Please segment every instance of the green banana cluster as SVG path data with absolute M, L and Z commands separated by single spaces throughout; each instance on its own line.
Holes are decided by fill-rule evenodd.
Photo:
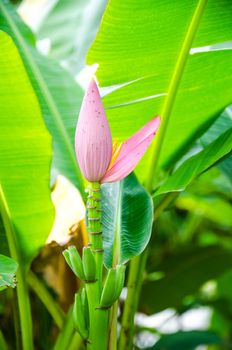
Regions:
M 83 250 L 83 256 L 82 260 L 75 246 L 71 246 L 69 247 L 64 252 L 63 250 L 63 255 L 67 263 L 77 277 L 81 279 L 86 282 L 92 282 L 96 280 L 96 264 L 92 251 L 90 247 L 84 247 Z
M 121 293 L 124 284 L 125 274 L 125 266 L 123 265 L 118 265 L 114 268 L 109 269 L 107 275 L 100 299 L 100 303 L 99 307 L 102 308 L 110 308 L 113 304 L 119 297 Z
M 85 288 L 83 288 L 81 292 L 82 293 L 76 293 L 75 295 L 75 299 L 73 309 L 73 317 L 74 325 L 76 329 L 83 339 L 88 339 L 89 331 L 89 322 L 88 303 Z
M 114 268 L 108 270 L 104 285 L 100 293 L 97 283 L 97 274 L 96 261 L 93 252 L 89 246 L 83 248 L 82 259 L 75 246 L 71 246 L 62 253 L 66 261 L 76 276 L 85 282 L 86 284 L 81 291 L 75 294 L 75 299 L 73 309 L 73 314 L 74 326 L 83 339 L 88 340 L 89 336 L 89 331 L 91 320 L 93 316 L 93 311 L 90 313 L 92 309 L 103 315 L 103 309 L 109 309 L 120 296 L 124 284 L 125 272 L 125 265 L 118 265 Z M 92 306 L 93 300 L 95 300 L 93 309 Z M 104 317 L 107 317 L 104 310 Z

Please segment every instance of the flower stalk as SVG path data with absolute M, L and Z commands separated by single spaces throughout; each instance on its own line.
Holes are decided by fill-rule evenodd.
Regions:
M 99 286 L 99 291 L 101 291 L 102 285 L 102 280 L 103 258 L 103 251 L 104 253 L 103 246 L 102 232 L 101 213 L 101 193 L 100 186 L 99 182 L 90 182 L 88 188 L 89 195 L 88 196 L 87 209 L 88 231 L 89 239 L 90 243 L 89 244 L 95 257 L 96 263 L 96 267 L 97 271 L 96 276 Z
M 89 196 L 88 194 L 87 211 L 87 216 L 89 240 L 90 241 L 89 246 L 90 246 L 94 256 L 96 264 L 96 280 L 89 283 L 86 280 L 86 291 L 88 300 L 89 312 L 89 336 L 87 348 L 93 350 L 106 350 L 108 346 L 108 325 L 109 309 L 100 308 L 100 301 L 102 290 L 103 255 L 102 223 L 101 222 L 101 191 L 99 182 L 90 182 L 88 188 Z

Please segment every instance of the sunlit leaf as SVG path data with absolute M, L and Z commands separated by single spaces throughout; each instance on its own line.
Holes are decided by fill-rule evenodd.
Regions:
M 86 53 L 95 36 L 100 23 L 101 18 L 106 5 L 106 0 L 92 0 L 91 2 L 83 0 L 77 2 L 72 0 L 55 0 L 49 8 L 45 5 L 47 9 L 46 14 L 36 30 L 37 37 L 40 39 L 49 39 L 51 47 L 50 46 L 49 55 L 59 60 L 65 60 L 68 64 L 69 69 L 76 71 L 78 71 L 84 66 Z
M 12 40 L 6 33 L 0 31 L 0 40 L 1 44 L 0 57 L 0 84 L 1 88 L 0 99 L 1 118 L 0 139 L 0 203 L 1 213 L 4 224 L 9 240 L 16 243 L 22 259 L 24 263 L 28 263 L 38 250 L 44 243 L 49 233 L 52 226 L 54 215 L 54 211 L 50 196 L 49 181 L 50 167 L 52 151 L 51 146 L 51 138 L 44 124 L 36 96 L 32 87 L 17 49 Z
M 54 171 L 62 174 L 69 178 L 79 189 L 83 193 L 83 185 L 74 150 L 74 135 L 77 117 L 82 97 L 82 91 L 70 75 L 56 63 L 38 54 L 35 48 L 35 39 L 31 31 L 22 21 L 8 1 L 0 2 L 0 28 L 8 33 L 12 38 L 18 48 L 25 67 L 28 78 L 30 79 L 37 95 L 46 125 L 53 137 L 53 147 L 54 151 L 53 164 Z

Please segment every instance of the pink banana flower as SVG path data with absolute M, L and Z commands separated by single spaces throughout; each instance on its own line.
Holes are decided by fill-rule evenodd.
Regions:
M 82 173 L 87 180 L 91 182 L 98 181 L 102 183 L 118 181 L 122 179 L 132 172 L 144 154 L 151 142 L 160 124 L 160 117 L 154 117 L 143 127 L 126 141 L 119 145 L 116 143 L 112 144 L 112 138 L 109 126 L 99 92 L 96 82 L 92 80 L 85 94 L 82 104 L 77 125 L 75 139 L 75 146 L 77 159 Z

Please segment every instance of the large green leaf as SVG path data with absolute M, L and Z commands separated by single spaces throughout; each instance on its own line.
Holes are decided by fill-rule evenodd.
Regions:
M 148 311 L 152 313 L 161 311 L 169 307 L 180 307 L 184 297 L 196 293 L 204 282 L 218 277 L 224 272 L 232 268 L 232 252 L 217 246 L 210 246 L 208 247 L 196 247 L 192 248 L 188 247 L 182 247 L 182 250 L 170 256 L 166 256 L 163 262 L 157 265 L 155 271 L 161 272 L 163 276 L 160 280 L 146 281 L 142 287 L 141 304 L 146 307 Z
M 56 63 L 38 54 L 35 48 L 35 39 L 31 31 L 22 21 L 11 4 L 6 1 L 0 3 L 0 28 L 8 33 L 13 39 L 18 48 L 25 66 L 28 77 L 31 81 L 39 101 L 44 119 L 49 130 L 53 137 L 53 144 L 54 154 L 53 163 L 54 169 L 68 178 L 84 193 L 81 175 L 78 167 L 74 150 L 74 133 L 79 109 L 82 97 L 82 91 L 70 75 Z
M 155 194 L 155 195 L 159 195 L 165 193 L 175 191 L 183 191 L 194 178 L 206 170 L 223 157 L 231 152 L 232 148 L 232 128 L 230 128 L 216 139 L 216 140 L 209 144 L 201 151 L 187 160 L 170 176 L 168 178 Z
M 15 276 L 16 270 L 17 272 L 18 263 L 12 259 L 8 257 L 1 254 L 0 255 L 0 290 L 4 287 L 15 287 L 16 285 Z
M 205 11 L 201 17 L 206 1 L 196 1 L 188 0 L 183 3 L 179 0 L 171 1 L 161 1 L 111 0 L 108 5 L 98 34 L 88 54 L 87 60 L 88 64 L 99 63 L 99 69 L 97 73 L 101 86 L 112 86 L 116 84 L 122 84 L 116 90 L 105 96 L 104 102 L 114 135 L 120 139 L 126 138 L 145 123 L 148 119 L 157 114 L 165 115 L 164 124 L 159 142 L 162 146 L 159 161 L 160 166 L 165 167 L 171 164 L 182 155 L 195 139 L 200 136 L 219 114 L 222 109 L 231 103 L 232 89 L 232 67 L 230 63 L 232 58 L 232 52 L 223 50 L 189 53 L 189 48 L 209 45 L 230 40 L 232 36 L 231 22 L 232 14 L 232 2 L 228 0 L 212 0 L 208 2 Z M 136 171 L 142 179 L 146 178 L 149 170 L 148 161 L 154 149 L 150 150 Z M 195 34 L 195 40 L 191 46 L 191 42 Z
M 106 184 L 102 186 L 102 203 L 103 215 L 102 219 L 103 227 L 103 235 L 105 254 L 105 263 L 108 268 L 117 263 L 124 263 L 131 258 L 140 254 L 146 246 L 150 238 L 152 226 L 153 214 L 153 206 L 151 197 L 139 183 L 134 174 L 132 174 L 123 180 L 112 184 Z
M 49 55 L 59 60 L 65 60 L 71 70 L 78 71 L 84 66 L 86 53 L 95 36 L 100 23 L 101 17 L 106 5 L 106 0 L 98 0 L 88 1 L 82 0 L 77 2 L 72 0 L 54 0 L 51 7 L 45 5 L 44 7 L 47 8 L 46 14 L 36 30 L 37 36 L 40 39 L 49 38 L 51 46 L 49 51 Z
M 193 350 L 198 346 L 200 345 L 219 344 L 222 342 L 221 340 L 215 333 L 207 331 L 188 331 L 184 332 L 179 332 L 171 334 L 163 335 L 160 339 L 153 347 L 149 348 L 151 350 Z
M 1 45 L 0 56 L 0 84 L 1 88 L 0 97 L 1 122 L 0 133 L 0 201 L 1 213 L 8 236 L 8 241 L 13 241 L 12 245 L 16 246 L 24 263 L 28 263 L 33 256 L 37 253 L 39 248 L 44 244 L 52 226 L 54 215 L 54 211 L 50 196 L 49 181 L 50 166 L 52 153 L 50 136 L 44 124 L 36 96 L 31 85 L 17 49 L 12 40 L 6 33 L 0 31 L 0 41 Z

